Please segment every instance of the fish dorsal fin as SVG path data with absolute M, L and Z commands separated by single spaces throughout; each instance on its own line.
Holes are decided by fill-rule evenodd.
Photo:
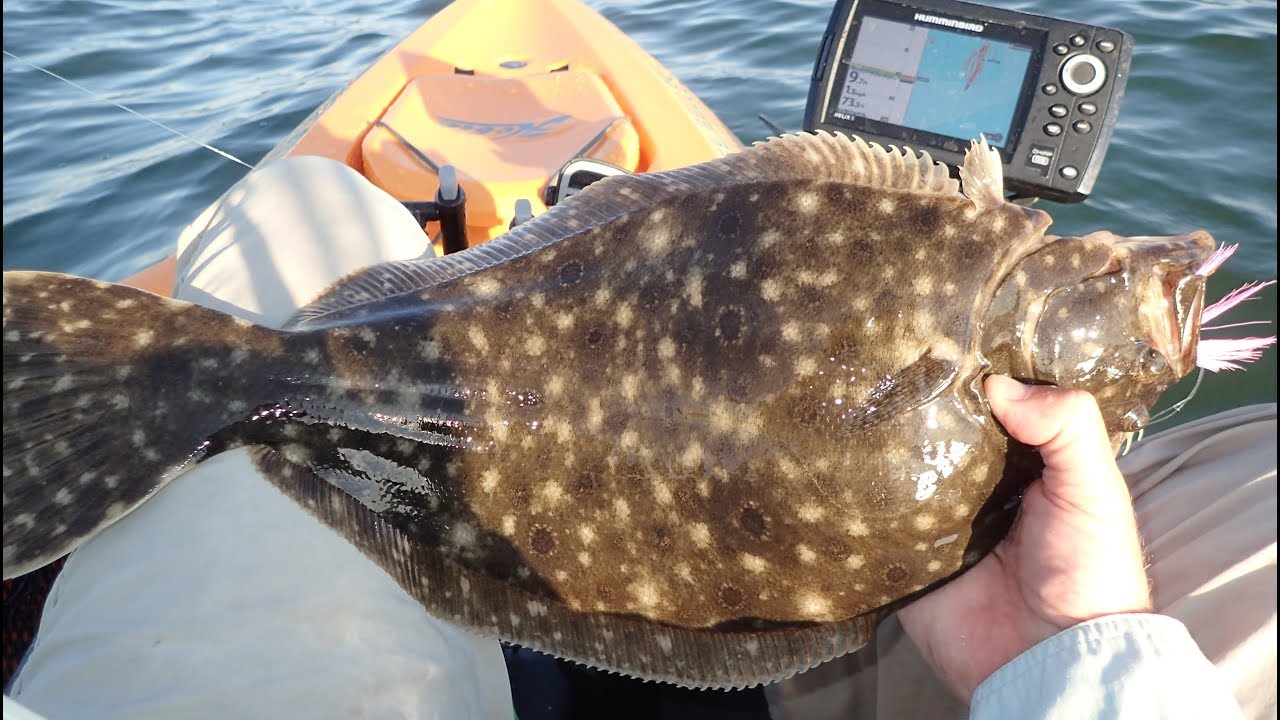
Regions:
M 951 178 L 945 165 L 936 162 L 924 151 L 918 155 L 909 148 L 885 147 L 841 134 L 819 131 L 775 137 L 755 144 L 749 149 L 714 161 L 651 176 L 631 176 L 656 178 L 696 173 L 714 185 L 727 185 L 742 181 L 743 177 L 757 177 L 768 180 L 813 180 L 852 184 L 882 189 L 896 189 L 950 195 L 958 194 L 959 184 Z
M 960 170 L 960 176 L 964 194 L 970 200 L 980 209 L 984 209 L 997 206 L 1006 202 L 1003 185 L 1002 162 L 998 151 L 987 144 L 985 137 L 978 141 L 973 141 Z
M 777 136 L 737 153 L 692 166 L 656 173 L 612 176 L 595 183 L 549 211 L 495 239 L 442 258 L 429 257 L 379 264 L 345 277 L 295 315 L 286 326 L 292 329 L 313 328 L 340 313 L 399 294 L 418 292 L 536 250 L 626 214 L 701 190 L 730 187 L 758 181 L 820 181 L 952 196 L 959 194 L 959 183 L 950 177 L 946 166 L 932 160 L 928 153 L 869 144 L 861 139 L 822 132 Z
M 536 220 L 528 222 L 493 240 L 443 257 L 428 256 L 412 259 L 386 262 L 361 269 L 341 278 L 309 303 L 298 310 L 285 325 L 285 329 L 293 330 L 316 329 L 344 312 L 394 296 L 421 291 L 433 286 L 474 273 L 501 262 L 524 255 L 561 238 L 549 232 L 554 228 L 545 223 L 535 226 Z

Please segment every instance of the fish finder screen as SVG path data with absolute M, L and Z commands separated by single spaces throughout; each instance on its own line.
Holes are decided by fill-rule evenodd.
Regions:
M 984 134 L 989 144 L 1001 148 L 1007 143 L 1033 51 L 1030 47 L 1012 42 L 864 15 L 833 116 L 846 120 L 865 118 L 967 141 Z

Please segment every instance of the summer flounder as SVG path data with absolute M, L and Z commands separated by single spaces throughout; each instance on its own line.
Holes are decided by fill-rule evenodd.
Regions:
M 285 332 L 266 329 L 210 309 L 92 280 L 38 272 L 4 273 L 4 576 L 11 577 L 50 562 L 120 518 L 190 466 L 220 451 L 248 447 L 265 477 L 360 549 L 435 615 L 471 629 L 610 671 L 694 687 L 733 687 L 775 681 L 862 646 L 878 621 L 905 598 L 945 581 L 986 554 L 1011 524 L 1021 490 L 1039 471 L 1035 452 L 1011 444 L 985 405 L 980 381 L 992 371 L 1094 391 L 1116 435 L 1139 427 L 1157 396 L 1195 364 L 1206 261 L 1215 250 L 1208 234 L 1130 240 L 1099 232 L 1079 239 L 1045 236 L 1049 215 L 1004 201 L 998 154 L 983 144 L 971 148 L 958 183 L 928 157 L 819 133 L 777 138 L 726 158 L 671 172 L 610 178 L 496 240 L 448 257 L 384 264 L 350 275 L 298 314 Z

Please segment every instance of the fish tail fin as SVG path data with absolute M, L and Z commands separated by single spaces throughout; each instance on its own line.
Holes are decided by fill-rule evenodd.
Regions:
M 52 273 L 5 271 L 3 283 L 3 575 L 5 579 L 31 571 L 62 556 L 137 506 L 197 457 L 210 430 L 208 423 L 225 421 L 229 393 L 237 392 L 228 372 L 208 372 L 205 378 L 223 391 L 202 402 L 192 389 L 197 358 L 208 351 L 210 339 L 219 336 L 225 349 L 228 333 L 273 332 L 203 307 L 161 297 L 129 287 Z

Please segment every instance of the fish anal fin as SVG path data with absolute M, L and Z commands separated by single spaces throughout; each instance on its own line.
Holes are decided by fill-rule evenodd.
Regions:
M 303 466 L 264 446 L 248 448 L 260 472 L 287 496 L 347 540 L 395 580 L 432 615 L 485 637 L 501 639 L 609 672 L 696 688 L 739 688 L 778 681 L 863 646 L 885 613 L 880 611 L 838 622 L 744 631 L 681 628 L 656 623 L 637 616 L 575 611 L 553 597 L 535 594 L 470 569 L 411 539 L 404 531 Z

